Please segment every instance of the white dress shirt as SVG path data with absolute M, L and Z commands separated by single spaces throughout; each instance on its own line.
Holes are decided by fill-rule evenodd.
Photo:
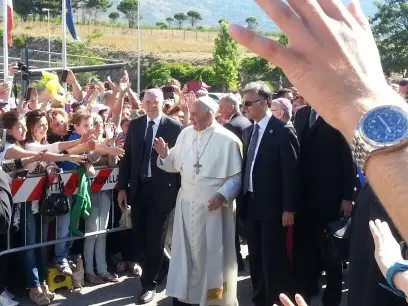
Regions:
M 147 116 L 147 122 L 146 124 L 145 137 L 146 135 L 149 124 L 150 121 L 154 121 L 155 124 L 152 126 L 153 132 L 152 142 L 151 146 L 153 151 L 153 143 L 155 138 L 161 121 L 162 115 L 160 115 L 154 119 L 152 119 Z M 151 160 L 149 160 L 148 173 L 148 177 L 151 177 Z
M 249 192 L 253 192 L 253 179 L 252 181 L 253 169 L 254 165 L 260 144 L 264 133 L 271 117 L 271 115 L 267 113 L 265 117 L 264 117 L 258 122 L 254 122 L 259 125 L 258 135 L 258 139 L 255 150 L 254 158 L 251 167 L 250 173 L 248 190 Z M 255 130 L 256 129 L 252 130 L 255 131 Z

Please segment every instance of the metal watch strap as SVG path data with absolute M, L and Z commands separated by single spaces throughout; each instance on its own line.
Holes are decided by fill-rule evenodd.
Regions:
M 364 172 L 365 168 L 365 165 L 371 152 L 372 152 L 372 148 L 366 143 L 362 140 L 360 136 L 358 131 L 355 131 L 353 140 L 352 145 L 352 154 L 354 161 L 360 169 Z

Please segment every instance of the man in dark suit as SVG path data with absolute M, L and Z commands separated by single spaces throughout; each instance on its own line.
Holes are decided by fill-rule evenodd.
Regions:
M 125 155 L 120 162 L 118 202 L 122 209 L 127 204 L 132 205 L 132 219 L 135 236 L 136 247 L 139 252 L 143 253 L 145 257 L 141 279 L 143 289 L 139 298 L 139 303 L 145 304 L 153 300 L 156 292 L 157 280 L 163 258 L 164 239 L 167 220 L 170 213 L 174 207 L 180 183 L 179 175 L 165 172 L 158 168 L 156 163 L 158 155 L 152 148 L 154 138 L 161 137 L 168 143 L 169 147 L 173 147 L 181 130 L 181 125 L 176 121 L 162 114 L 163 100 L 163 93 L 157 88 L 146 91 L 143 101 L 143 107 L 147 115 L 133 120 L 130 124 L 125 143 Z
M 243 131 L 250 126 L 251 126 L 251 122 L 244 116 L 240 113 L 239 109 L 241 102 L 237 95 L 230 93 L 221 97 L 219 104 L 219 112 L 222 117 L 226 122 L 223 126 L 232 132 L 242 141 Z M 240 245 L 239 233 L 241 224 L 237 224 L 236 229 L 236 248 L 237 254 L 238 270 L 241 272 L 245 270 L 245 267 L 241 252 Z M 239 211 L 243 205 L 243 196 L 242 194 L 237 197 L 236 201 L 237 207 L 237 211 Z
M 244 131 L 243 140 L 244 147 L 243 170 L 243 189 L 245 200 L 245 207 L 240 213 L 238 217 L 243 220 L 246 229 L 249 253 L 250 272 L 253 289 L 253 305 L 260 306 L 279 304 L 279 293 L 293 294 L 293 285 L 291 262 L 291 248 L 288 242 L 291 237 L 291 230 L 294 223 L 294 216 L 299 198 L 299 170 L 298 161 L 299 147 L 294 128 L 271 116 L 268 110 L 271 100 L 271 94 L 267 86 L 262 83 L 253 82 L 247 85 L 244 89 L 243 99 L 248 119 L 254 120 L 254 124 Z
M 318 290 L 317 281 L 323 269 L 326 273 L 327 286 L 323 296 L 323 306 L 340 306 L 342 295 L 342 264 L 327 266 L 321 258 L 320 251 L 323 243 L 324 231 L 328 224 L 339 219 L 341 215 L 349 216 L 352 208 L 353 189 L 355 180 L 355 171 L 350 149 L 342 135 L 328 124 L 310 107 L 305 107 L 297 111 L 295 125 L 300 145 L 301 185 L 301 208 L 297 213 L 295 229 L 295 243 L 294 247 L 295 267 L 297 274 L 298 288 L 309 303 L 312 295 Z
M 227 123 L 223 126 L 232 132 L 242 141 L 242 137 L 243 131 L 251 125 L 251 122 L 244 116 L 240 113 L 239 109 L 240 103 L 240 99 L 234 94 L 230 93 L 230 94 L 225 95 L 220 99 L 219 106 L 219 112 L 223 118 Z

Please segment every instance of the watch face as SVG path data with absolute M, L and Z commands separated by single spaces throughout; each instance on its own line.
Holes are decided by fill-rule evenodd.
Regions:
M 367 139 L 373 142 L 383 144 L 393 144 L 406 137 L 408 133 L 408 123 L 407 112 L 396 106 L 384 106 L 382 107 L 378 107 L 367 113 L 363 121 L 361 126 L 363 134 Z

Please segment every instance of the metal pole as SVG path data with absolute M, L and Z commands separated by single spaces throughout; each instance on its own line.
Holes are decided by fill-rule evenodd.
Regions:
M 50 24 L 50 12 L 48 8 L 47 13 L 47 20 L 48 36 L 48 50 L 49 54 L 48 55 L 49 67 L 51 67 L 51 41 Z
M 137 22 L 138 40 L 138 48 L 137 71 L 137 91 L 139 95 L 141 91 L 140 85 L 141 86 L 140 76 L 141 74 L 141 40 L 140 21 L 140 0 L 138 0 Z
M 66 28 L 66 0 L 62 0 L 62 56 L 63 68 L 66 69 L 67 67 L 67 48 L 66 43 L 67 45 Z
M 3 64 L 4 82 L 6 83 L 8 79 L 8 45 L 7 32 L 8 34 L 7 27 L 8 20 L 7 7 L 7 1 L 3 1 Z

